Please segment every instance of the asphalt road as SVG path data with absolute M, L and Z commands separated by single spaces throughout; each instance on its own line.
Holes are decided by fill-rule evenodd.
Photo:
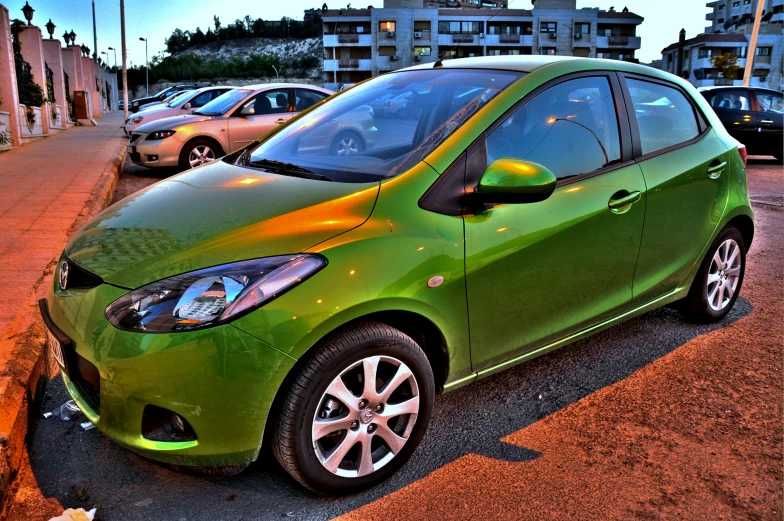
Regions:
M 657 310 L 528 363 L 437 398 L 434 417 L 422 445 L 401 472 L 377 488 L 358 495 L 339 499 L 317 497 L 300 488 L 267 454 L 239 475 L 218 477 L 177 472 L 145 460 L 116 445 L 96 430 L 82 431 L 78 419 L 66 422 L 53 418 L 40 420 L 30 441 L 30 461 L 35 481 L 45 497 L 54 498 L 65 507 L 89 507 L 101 505 L 98 520 L 197 520 L 330 519 L 378 500 L 424 478 L 467 454 L 477 454 L 502 462 L 529 462 L 541 457 L 539 452 L 499 440 L 542 420 L 570 405 L 624 379 L 697 338 L 727 326 L 754 312 L 750 303 L 741 296 L 732 312 L 721 323 L 707 326 L 688 324 L 671 308 Z M 768 173 L 751 184 L 756 212 L 781 212 L 781 183 L 774 176 L 782 167 L 768 161 L 752 161 L 750 179 L 757 168 Z M 68 400 L 62 382 L 58 378 L 49 384 L 41 411 L 50 410 Z M 781 245 L 780 229 L 775 236 L 756 240 L 774 241 Z M 131 178 L 125 189 L 145 183 Z

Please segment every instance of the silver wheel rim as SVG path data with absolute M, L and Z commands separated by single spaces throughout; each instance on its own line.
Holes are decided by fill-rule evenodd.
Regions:
M 407 365 L 393 357 L 375 355 L 356 362 L 341 372 L 330 384 L 320 399 L 312 424 L 312 443 L 318 460 L 327 471 L 342 477 L 353 478 L 367 475 L 387 465 L 403 448 L 407 442 L 415 424 L 419 409 L 419 392 L 416 379 Z
M 707 279 L 707 298 L 709 306 L 715 311 L 720 311 L 728 306 L 736 291 L 740 278 L 742 258 L 739 245 L 733 239 L 728 239 L 720 244 L 712 257 Z
M 337 147 L 336 148 L 338 156 L 347 155 L 353 155 L 359 153 L 359 144 L 356 139 L 350 136 L 342 137 L 337 143 Z
M 215 154 L 213 150 L 208 146 L 204 145 L 200 145 L 195 147 L 190 153 L 189 158 L 189 163 L 192 168 L 215 160 Z

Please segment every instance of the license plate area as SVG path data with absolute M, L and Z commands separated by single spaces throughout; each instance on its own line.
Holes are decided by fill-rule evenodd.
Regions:
M 39 306 L 44 324 L 46 340 L 46 349 L 49 350 L 65 375 L 70 377 L 67 360 L 67 354 L 70 350 L 72 346 L 71 340 L 54 325 L 49 315 L 46 300 L 43 299 L 39 301 Z

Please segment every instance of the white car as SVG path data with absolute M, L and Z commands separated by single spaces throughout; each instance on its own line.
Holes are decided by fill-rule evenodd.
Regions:
M 216 98 L 236 88 L 231 86 L 213 86 L 185 92 L 177 95 L 167 103 L 144 107 L 135 114 L 131 115 L 125 123 L 123 127 L 126 133 L 129 134 L 139 126 L 147 123 L 174 116 L 189 114 L 197 110 Z

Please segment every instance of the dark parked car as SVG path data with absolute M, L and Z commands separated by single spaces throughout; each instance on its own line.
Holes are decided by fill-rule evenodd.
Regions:
M 782 152 L 784 139 L 784 103 L 782 93 L 774 90 L 749 87 L 708 87 L 699 90 L 708 101 L 730 134 L 745 145 L 749 154 L 758 155 L 772 155 L 781 161 L 784 157 Z
M 171 95 L 182 91 L 191 90 L 195 90 L 200 88 L 212 86 L 211 84 L 203 83 L 191 83 L 189 84 L 183 84 L 170 87 L 152 96 L 132 100 L 129 104 L 129 110 L 134 113 L 138 112 L 141 107 L 148 104 L 156 102 L 161 102 Z

